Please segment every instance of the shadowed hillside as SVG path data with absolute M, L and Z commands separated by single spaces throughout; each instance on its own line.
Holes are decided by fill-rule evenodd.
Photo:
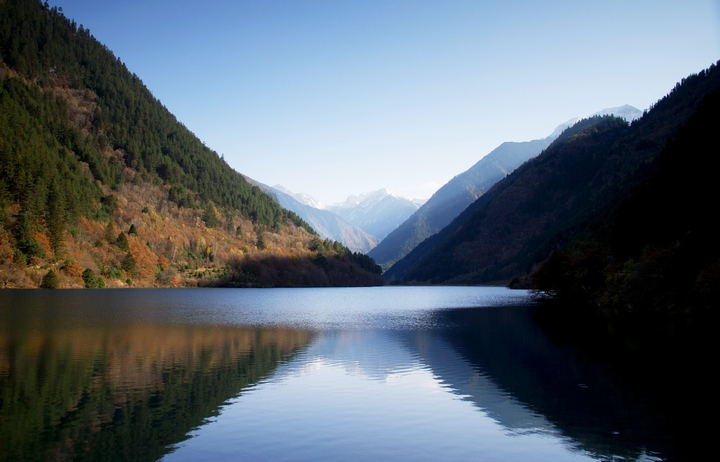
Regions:
M 631 124 L 613 117 L 596 117 L 584 120 L 566 131 L 538 157 L 526 163 L 496 185 L 438 234 L 428 239 L 386 273 L 386 278 L 419 283 L 484 283 L 526 276 L 555 250 L 563 249 L 575 241 L 583 239 L 598 240 L 609 236 L 614 215 L 623 200 L 647 182 L 654 174 L 660 154 L 701 106 L 703 100 L 720 89 L 720 78 L 716 65 L 707 70 L 689 77 L 675 87 L 669 95 L 659 101 L 640 119 Z M 712 209 L 718 193 L 693 198 L 706 210 Z M 695 181 L 692 175 L 685 177 L 687 170 L 678 170 L 675 180 L 680 188 Z M 696 162 L 694 166 L 702 169 L 702 162 Z
M 456 176 L 436 192 L 428 201 L 369 253 L 383 268 L 387 269 L 410 252 L 425 239 L 435 234 L 446 226 L 466 208 L 490 189 L 493 185 L 512 172 L 526 161 L 538 155 L 545 149 L 566 129 L 580 119 L 573 119 L 560 125 L 548 136 L 542 139 L 522 142 L 505 142 L 485 156 L 468 170 Z M 615 115 L 629 121 L 639 118 L 642 113 L 632 106 L 626 105 L 621 107 L 607 108 L 593 115 Z
M 495 184 L 528 159 L 540 153 L 553 140 L 549 137 L 544 139 L 525 142 L 505 142 L 465 172 L 455 177 L 437 191 L 431 198 L 396 229 L 387 236 L 373 249 L 368 253 L 382 266 L 387 269 L 406 255 L 420 243 L 446 226 L 466 208 Z

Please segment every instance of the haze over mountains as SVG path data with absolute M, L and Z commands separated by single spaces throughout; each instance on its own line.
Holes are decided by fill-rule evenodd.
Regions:
M 670 281 L 678 281 L 677 293 L 709 293 L 719 286 L 718 229 L 710 220 L 718 200 L 711 162 L 717 151 L 714 138 L 718 117 L 720 76 L 717 65 L 686 78 L 638 119 L 639 111 L 628 106 L 600 111 L 596 117 L 565 123 L 544 139 L 524 142 L 506 142 L 442 187 L 423 206 L 384 190 L 350 198 L 342 204 L 324 205 L 307 196 L 248 182 L 180 123 L 124 64 L 82 27 L 64 17 L 60 10 L 32 0 L 0 2 L 0 190 L 0 284 L 7 287 L 62 286 L 66 287 L 231 285 L 236 286 L 310 286 L 379 284 L 381 271 L 368 256 L 353 252 L 334 240 L 348 242 L 363 252 L 385 237 L 370 254 L 387 267 L 386 278 L 405 283 L 498 283 L 539 273 L 539 286 L 549 293 L 586 293 L 589 287 L 598 288 L 588 298 L 626 299 L 640 293 L 665 293 Z M 593 281 L 584 280 L 584 274 L 595 274 Z
M 311 225 L 322 237 L 339 241 L 354 251 L 366 253 L 374 247 L 390 232 L 417 210 L 422 201 L 406 199 L 386 189 L 376 191 L 357 196 L 351 195 L 342 203 L 328 205 L 305 193 L 293 193 L 279 184 L 272 187 L 261 185 L 274 194 L 281 206 L 296 213 Z
M 590 306 L 605 306 L 625 312 L 658 310 L 665 312 L 712 307 L 720 289 L 720 225 L 710 211 L 716 207 L 718 197 L 714 169 L 706 168 L 717 151 L 716 133 L 720 102 L 720 68 L 716 65 L 686 78 L 633 123 L 610 116 L 598 116 L 583 120 L 563 132 L 542 154 L 528 161 L 490 189 L 437 234 L 425 240 L 385 273 L 386 279 L 397 279 L 405 283 L 457 284 L 502 282 L 532 274 L 535 286 L 549 294 Z
M 565 129 L 581 119 L 575 118 L 560 125 L 547 138 L 526 142 L 506 142 L 481 160 L 467 171 L 460 174 L 437 191 L 429 201 L 406 199 L 386 189 L 349 197 L 343 203 L 327 204 L 308 194 L 292 192 L 281 185 L 269 186 L 255 182 L 259 186 L 274 195 L 281 206 L 296 213 L 307 222 L 324 238 L 340 241 L 354 251 L 368 253 L 386 269 L 405 255 L 421 241 L 441 229 L 493 184 L 516 168 L 527 159 L 535 156 L 550 144 Z M 642 112 L 630 105 L 605 109 L 592 115 L 613 114 L 631 121 L 641 116 Z
M 469 169 L 455 177 L 442 187 L 423 205 L 368 254 L 386 270 L 411 251 L 422 241 L 439 231 L 448 224 L 466 208 L 499 181 L 529 159 L 536 156 L 551 144 L 563 131 L 577 122 L 580 118 L 576 118 L 559 125 L 547 138 L 523 142 L 506 142 L 481 159 Z M 641 111 L 629 105 L 605 109 L 592 116 L 612 114 L 630 121 L 637 119 L 642 115 Z
M 280 206 L 295 213 L 305 221 L 323 238 L 340 242 L 354 252 L 366 253 L 378 244 L 380 240 L 359 227 L 348 222 L 332 211 L 310 205 L 315 204 L 325 207 L 320 201 L 306 194 L 294 194 L 280 185 L 273 187 L 268 186 L 248 178 L 250 182 L 257 185 L 275 199 Z
M 377 191 L 356 196 L 351 196 L 341 204 L 328 206 L 328 209 L 342 217 L 347 221 L 365 230 L 380 239 L 384 238 L 418 209 L 418 203 L 402 197 L 386 189 L 382 189 Z

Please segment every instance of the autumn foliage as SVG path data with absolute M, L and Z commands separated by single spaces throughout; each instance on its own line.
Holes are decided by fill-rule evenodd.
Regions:
M 290 222 L 277 229 L 264 227 L 237 213 L 230 219 L 225 213 L 216 213 L 217 225 L 209 228 L 203 219 L 208 210 L 179 207 L 168 198 L 168 187 L 147 182 L 122 183 L 115 191 L 104 191 L 114 197 L 115 208 L 106 221 L 81 217 L 77 223 L 64 231 L 62 250 L 53 252 L 46 233 L 36 232 L 33 237 L 45 253 L 44 257 L 33 257 L 27 265 L 15 257 L 14 240 L 6 227 L 0 227 L 0 287 L 39 287 L 48 272 L 53 271 L 61 288 L 81 288 L 87 286 L 82 274 L 87 270 L 104 281 L 104 287 L 183 287 L 216 286 L 249 287 L 372 285 L 382 284 L 380 274 L 361 267 L 356 260 L 357 256 L 332 242 L 322 240 Z M 10 228 L 16 219 L 11 206 L 6 209 Z M 131 271 L 128 255 L 135 264 Z
M 363 255 L 353 254 L 339 244 L 319 240 L 309 225 L 287 210 L 229 166 L 220 155 L 206 146 L 156 99 L 142 81 L 83 27 L 65 17 L 60 9 L 35 0 L 0 1 L 0 241 L 0 288 L 45 287 L 65 288 L 235 286 L 244 287 L 382 284 L 379 269 Z

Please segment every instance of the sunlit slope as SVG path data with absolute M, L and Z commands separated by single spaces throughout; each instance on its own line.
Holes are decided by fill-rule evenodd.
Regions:
M 312 228 L 295 214 L 280 207 L 269 195 L 252 185 L 173 116 L 127 67 L 85 29 L 53 8 L 34 0 L 0 1 L 0 263 L 0 287 L 65 287 L 203 285 L 277 286 L 288 285 L 353 285 L 379 282 L 376 268 L 366 256 L 352 252 L 340 244 L 321 240 Z

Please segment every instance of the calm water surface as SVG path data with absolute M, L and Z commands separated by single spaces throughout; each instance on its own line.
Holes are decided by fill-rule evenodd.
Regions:
M 0 460 L 372 460 L 664 460 L 673 442 L 662 417 L 650 410 L 641 397 L 600 365 L 581 361 L 570 351 L 555 345 L 533 324 L 528 293 L 501 288 L 455 287 L 383 287 L 327 289 L 243 289 L 0 291 Z

